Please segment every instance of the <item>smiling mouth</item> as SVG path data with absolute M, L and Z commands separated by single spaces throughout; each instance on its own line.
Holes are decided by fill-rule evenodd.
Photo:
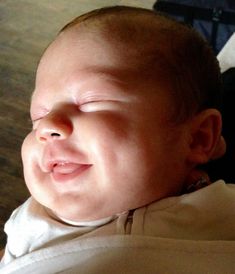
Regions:
M 81 175 L 91 167 L 91 165 L 87 164 L 82 164 L 70 163 L 64 162 L 66 163 L 59 163 L 54 165 L 52 171 L 51 170 L 51 175 L 54 180 L 55 181 L 61 183 L 69 181 Z

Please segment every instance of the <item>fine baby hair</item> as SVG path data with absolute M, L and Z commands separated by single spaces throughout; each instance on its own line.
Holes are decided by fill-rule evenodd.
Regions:
M 221 101 L 221 80 L 219 64 L 215 57 L 212 49 L 202 36 L 190 26 L 176 21 L 163 13 L 140 8 L 121 6 L 114 7 L 106 7 L 89 12 L 76 18 L 62 28 L 61 33 L 75 26 L 79 28 L 86 28 L 88 33 L 93 35 L 97 32 L 108 36 L 108 39 L 121 43 L 125 49 L 127 61 L 134 53 L 136 60 L 135 66 L 140 69 L 140 76 L 144 81 L 146 76 L 152 76 L 156 81 L 156 90 L 159 83 L 163 84 L 171 95 L 175 103 L 175 109 L 173 116 L 175 121 L 182 121 L 191 117 L 196 113 L 207 108 L 213 108 L 220 109 Z

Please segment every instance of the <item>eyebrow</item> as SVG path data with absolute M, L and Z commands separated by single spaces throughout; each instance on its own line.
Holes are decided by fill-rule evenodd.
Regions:
M 84 68 L 77 72 L 78 75 L 85 73 L 85 79 L 86 77 L 89 82 L 91 78 L 96 77 L 101 77 L 102 79 L 118 83 L 121 86 L 125 86 L 130 82 L 131 74 L 133 79 L 133 73 L 134 72 L 129 69 L 120 69 L 109 67 L 93 66 L 89 66 L 85 68 Z M 32 100 L 36 90 L 36 86 L 32 93 L 30 99 L 30 105 L 32 102 Z
M 131 74 L 130 70 L 124 69 L 120 69 L 104 67 L 95 66 L 91 66 L 84 69 L 82 70 L 85 70 L 85 74 L 87 74 L 87 77 L 98 76 L 103 78 L 104 79 L 105 79 L 117 82 L 121 84 L 127 84 L 128 81 L 127 80 L 131 75 Z

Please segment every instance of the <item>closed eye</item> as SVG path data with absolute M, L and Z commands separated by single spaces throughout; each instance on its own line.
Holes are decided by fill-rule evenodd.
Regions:
M 36 124 L 49 113 L 49 110 L 45 108 L 36 108 L 34 107 L 33 111 L 31 107 L 31 122 L 33 126 Z
M 117 101 L 107 100 L 101 100 L 99 101 L 91 101 L 83 103 L 79 106 L 79 109 L 83 112 L 92 112 L 96 111 L 111 110 L 114 108 L 117 103 Z
M 42 118 L 39 118 L 35 119 L 31 119 L 32 127 L 33 129 L 37 129 L 36 128 L 38 124 Z
M 33 128 L 33 129 L 37 129 L 35 128 L 39 125 L 37 124 L 48 114 L 44 114 L 41 116 L 33 117 L 32 116 L 31 121 Z

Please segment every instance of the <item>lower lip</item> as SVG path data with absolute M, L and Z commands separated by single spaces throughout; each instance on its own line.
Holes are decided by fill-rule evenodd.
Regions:
M 81 166 L 73 171 L 73 172 L 66 174 L 61 173 L 57 172 L 52 172 L 51 175 L 55 182 L 64 183 L 70 181 L 79 176 L 80 176 L 92 166 L 90 165 L 83 165 Z

